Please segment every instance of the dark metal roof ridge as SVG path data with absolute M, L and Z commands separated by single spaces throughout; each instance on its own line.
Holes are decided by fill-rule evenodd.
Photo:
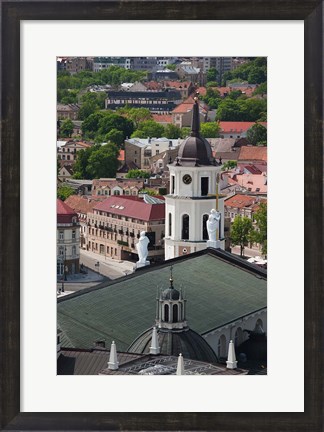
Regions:
M 267 271 L 247 262 L 241 258 L 220 249 L 206 248 L 206 249 L 189 254 L 170 259 L 161 263 L 152 264 L 138 269 L 133 273 L 111 281 L 105 281 L 95 286 L 81 290 L 57 299 L 57 303 L 60 303 L 103 288 L 128 280 L 144 273 L 148 273 L 159 268 L 171 267 L 169 266 L 173 263 L 179 263 L 189 259 L 187 258 L 195 258 L 207 254 L 219 258 L 225 262 L 229 263 L 251 273 L 263 279 L 267 279 Z

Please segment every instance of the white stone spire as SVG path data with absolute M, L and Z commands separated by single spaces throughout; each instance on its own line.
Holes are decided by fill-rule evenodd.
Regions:
M 229 369 L 236 369 L 237 367 L 237 363 L 236 359 L 235 350 L 234 344 L 232 340 L 230 340 L 228 354 L 228 358 L 226 362 L 228 370 Z
M 185 375 L 184 362 L 182 354 L 180 352 L 178 359 L 176 375 Z
M 152 335 L 152 339 L 150 349 L 150 354 L 151 354 L 155 355 L 160 354 L 160 348 L 158 342 L 157 330 L 155 326 L 153 328 Z
M 114 341 L 113 341 L 111 345 L 110 351 L 110 355 L 108 365 L 108 369 L 113 370 L 117 370 L 118 368 L 119 363 L 117 359 L 117 354 L 116 345 Z

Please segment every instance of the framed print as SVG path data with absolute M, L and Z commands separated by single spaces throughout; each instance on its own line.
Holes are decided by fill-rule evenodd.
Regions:
M 323 92 L 323 5 L 320 1 L 306 2 L 225 2 L 217 1 L 116 2 L 104 1 L 30 2 L 2 1 L 2 64 L 1 227 L 2 244 L 0 305 L 1 311 L 1 428 L 5 430 L 139 430 L 320 431 L 323 426 L 322 369 L 322 281 Z M 53 100 L 56 56 L 68 54 L 100 55 L 102 41 L 115 56 L 129 48 L 134 55 L 162 50 L 171 54 L 177 41 L 186 53 L 197 55 L 198 47 L 211 54 L 210 44 L 229 45 L 232 54 L 236 45 L 242 48 L 247 26 L 251 30 L 250 46 L 245 43 L 245 53 L 269 56 L 270 112 L 277 125 L 289 124 L 289 134 L 282 141 L 274 128 L 270 131 L 272 139 L 282 146 L 282 154 L 272 153 L 272 161 L 282 156 L 286 161 L 284 172 L 280 177 L 271 172 L 272 198 L 279 199 L 271 211 L 276 224 L 271 224 L 274 271 L 269 273 L 273 289 L 268 297 L 281 320 L 277 328 L 273 314 L 269 323 L 277 340 L 270 341 L 272 347 L 281 347 L 280 355 L 272 350 L 275 360 L 266 377 L 260 376 L 249 382 L 250 377 L 241 377 L 238 383 L 231 380 L 208 381 L 210 377 L 189 382 L 184 379 L 175 389 L 170 377 L 158 377 L 158 391 L 143 377 L 144 395 L 136 381 L 118 380 L 90 381 L 87 377 L 60 377 L 47 372 L 54 364 L 46 362 L 50 343 L 47 328 L 52 312 L 46 307 L 54 299 L 46 290 L 53 254 L 47 242 L 46 225 L 52 225 L 51 199 L 53 187 L 46 172 L 47 162 L 54 154 L 41 148 L 55 133 L 55 107 L 47 101 Z M 272 25 L 270 37 L 262 48 L 263 30 Z M 299 146 L 302 141 L 302 117 L 304 113 L 304 148 Z M 293 64 L 304 79 L 304 93 L 301 84 Z M 278 369 L 288 379 L 278 382 Z M 213 32 L 217 22 L 222 31 Z M 34 314 L 33 324 L 25 318 Z M 73 401 L 75 393 L 85 396 Z M 189 188 L 193 178 L 185 177 Z M 30 395 L 31 381 L 36 390 Z M 295 403 L 293 393 L 301 397 Z M 90 406 L 89 393 L 95 402 Z M 289 176 L 296 182 L 286 183 Z M 267 407 L 271 398 L 274 408 Z M 282 70 L 277 67 L 282 58 Z M 290 114 L 296 106 L 296 116 Z

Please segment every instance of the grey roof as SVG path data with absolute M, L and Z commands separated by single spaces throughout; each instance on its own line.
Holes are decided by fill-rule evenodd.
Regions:
M 96 375 L 103 369 L 107 368 L 110 352 L 105 349 L 67 349 L 63 348 L 57 362 L 57 375 Z M 119 353 L 118 358 L 119 364 L 127 363 L 142 356 L 137 354 L 127 353 Z
M 181 352 L 184 358 L 212 363 L 217 363 L 218 361 L 216 354 L 202 336 L 187 327 L 188 328 L 177 330 L 158 329 L 157 332 L 160 349 L 161 354 L 166 355 L 178 356 Z M 152 337 L 152 327 L 138 337 L 130 346 L 128 350 L 129 352 L 138 353 L 149 353 Z
M 156 309 L 156 294 L 158 288 L 167 288 L 169 284 L 170 266 L 173 265 L 173 278 L 178 287 L 183 289 L 187 304 L 187 320 L 190 327 L 200 334 L 204 334 L 244 316 L 267 307 L 266 271 L 223 251 L 211 249 L 207 249 L 203 251 L 170 260 L 138 270 L 134 274 L 103 284 L 97 289 L 86 289 L 58 299 L 57 312 L 58 324 L 70 346 L 81 348 L 91 348 L 95 340 L 102 339 L 109 341 L 115 340 L 119 350 L 126 350 L 139 335 L 154 324 Z

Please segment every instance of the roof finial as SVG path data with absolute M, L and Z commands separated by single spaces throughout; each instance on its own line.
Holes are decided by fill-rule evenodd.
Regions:
M 176 375 L 185 375 L 184 362 L 182 354 L 180 352 L 178 359 Z
M 234 344 L 232 340 L 230 340 L 228 352 L 228 358 L 226 362 L 226 367 L 229 369 L 236 369 L 237 367 L 237 363 L 236 359 L 235 350 Z
M 154 325 L 152 333 L 152 337 L 150 349 L 150 354 L 155 355 L 161 354 L 160 353 L 160 349 L 158 341 L 157 330 L 155 326 Z
M 174 288 L 173 285 L 173 267 L 171 264 L 170 271 L 170 288 Z
M 195 95 L 194 100 L 193 111 L 192 115 L 191 136 L 199 136 L 200 125 L 199 110 L 199 105 L 198 100 L 199 92 L 196 92 Z
M 114 341 L 113 340 L 111 346 L 110 351 L 110 355 L 108 365 L 108 369 L 113 370 L 117 370 L 118 368 L 119 363 L 117 359 L 117 352 L 116 345 Z

